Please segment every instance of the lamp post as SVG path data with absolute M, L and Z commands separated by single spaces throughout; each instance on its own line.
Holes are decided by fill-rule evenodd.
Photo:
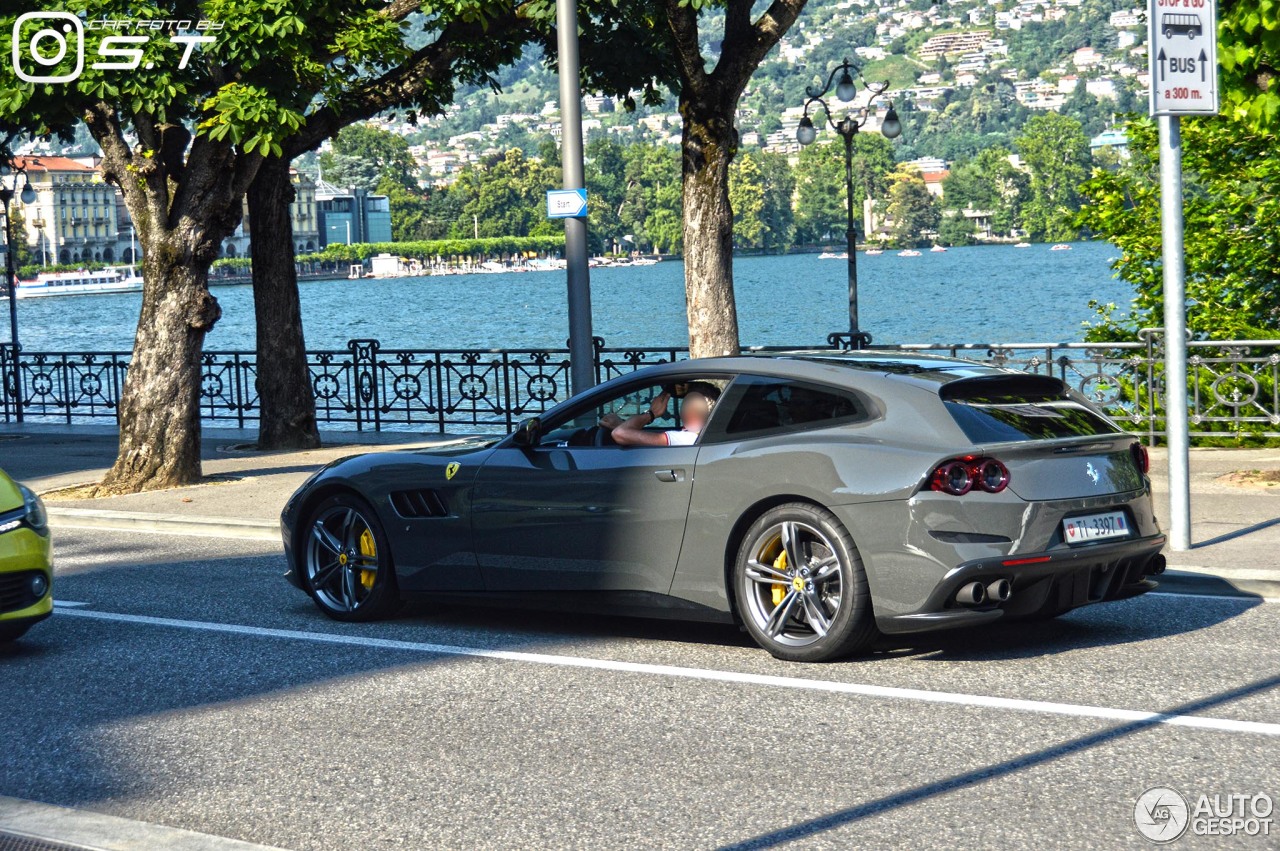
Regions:
M 806 147 L 816 141 L 818 129 L 810 116 L 810 109 L 815 104 L 820 105 L 827 124 L 844 139 L 847 204 L 847 225 L 848 303 L 851 345 L 858 349 L 870 343 L 870 334 L 860 330 L 858 308 L 855 213 L 854 208 L 852 159 L 854 138 L 875 113 L 873 104 L 889 87 L 888 81 L 881 83 L 870 83 L 863 79 L 860 70 L 847 59 L 833 69 L 821 91 L 807 86 L 803 115 L 797 130 L 797 141 Z M 852 103 L 858 94 L 854 78 L 855 74 L 863 81 L 863 86 L 870 95 L 866 105 L 856 110 L 852 109 L 838 121 L 826 99 L 834 84 L 835 98 L 844 103 Z M 891 101 L 880 126 L 881 134 L 890 139 L 900 136 L 902 127 Z
M 24 420 L 19 390 L 18 353 L 20 349 L 16 306 L 17 298 L 16 291 L 17 277 L 15 265 L 15 245 L 10 206 L 17 194 L 24 206 L 36 201 L 36 194 L 25 174 L 25 168 L 18 166 L 13 157 L 0 158 L 0 203 L 5 221 L 6 255 L 6 288 L 8 300 L 10 326 L 9 361 L 10 371 L 6 379 L 8 394 L 14 401 L 16 420 L 20 423 Z M 3 178 L 12 176 L 12 186 L 5 185 Z M 20 176 L 24 186 L 19 194 L 17 188 Z

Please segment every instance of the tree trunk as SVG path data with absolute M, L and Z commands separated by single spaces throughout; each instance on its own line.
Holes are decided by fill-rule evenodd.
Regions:
M 732 122 L 733 110 L 718 103 L 700 102 L 688 94 L 681 97 L 680 109 L 683 119 L 682 164 L 683 190 L 682 197 L 686 294 L 691 358 L 738 355 L 740 347 L 733 281 L 733 213 L 729 198 L 729 165 L 736 152 L 737 134 Z
M 288 160 L 275 156 L 264 161 L 248 191 L 253 287 L 256 324 L 256 386 L 260 407 L 258 449 L 306 449 L 320 447 L 314 400 L 306 354 L 296 271 L 290 205 L 294 198 Z
M 201 382 L 201 355 L 205 336 L 222 314 L 217 301 L 208 290 L 208 262 L 184 249 L 182 235 L 171 230 L 144 241 L 144 296 L 132 357 L 119 402 L 119 449 L 117 459 L 98 489 L 98 494 L 119 494 L 174 487 L 191 483 L 201 477 L 201 429 L 199 405 Z

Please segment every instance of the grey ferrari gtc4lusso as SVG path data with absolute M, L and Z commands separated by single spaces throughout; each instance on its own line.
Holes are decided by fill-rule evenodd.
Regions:
M 508 437 L 459 440 L 441 447 L 364 454 L 332 463 L 309 479 L 290 499 L 281 517 L 290 580 L 335 620 L 364 621 L 390 616 L 406 597 L 480 599 L 539 608 L 571 608 L 736 623 L 779 659 L 825 661 L 865 650 L 878 635 L 976 625 L 1003 618 L 1046 619 L 1086 604 L 1128 598 L 1152 589 L 1164 565 L 1143 446 L 1060 380 L 951 358 L 869 351 L 842 354 L 817 351 L 684 361 L 648 367 L 600 385 L 524 422 Z M 637 420 L 672 445 L 616 445 L 613 426 L 643 411 L 664 391 L 672 401 L 661 415 Z M 683 394 L 693 385 L 712 400 L 710 413 L 697 436 L 682 428 Z

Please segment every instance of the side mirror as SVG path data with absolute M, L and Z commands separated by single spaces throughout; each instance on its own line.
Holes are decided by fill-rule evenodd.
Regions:
M 541 420 L 536 417 L 520 421 L 513 435 L 513 441 L 516 446 L 523 447 L 532 447 L 538 444 L 541 434 Z

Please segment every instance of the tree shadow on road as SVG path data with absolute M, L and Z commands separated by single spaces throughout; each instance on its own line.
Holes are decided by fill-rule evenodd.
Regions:
M 825 832 L 932 798 L 992 781 L 1145 731 L 1163 723 L 1168 716 L 1200 713 L 1280 686 L 1280 675 L 1276 675 L 1171 708 L 1163 714 L 1119 725 L 1097 733 L 1075 738 L 1057 745 L 936 781 L 920 785 L 729 845 L 721 846 L 721 851 L 745 851 L 770 848 L 811 838 Z

